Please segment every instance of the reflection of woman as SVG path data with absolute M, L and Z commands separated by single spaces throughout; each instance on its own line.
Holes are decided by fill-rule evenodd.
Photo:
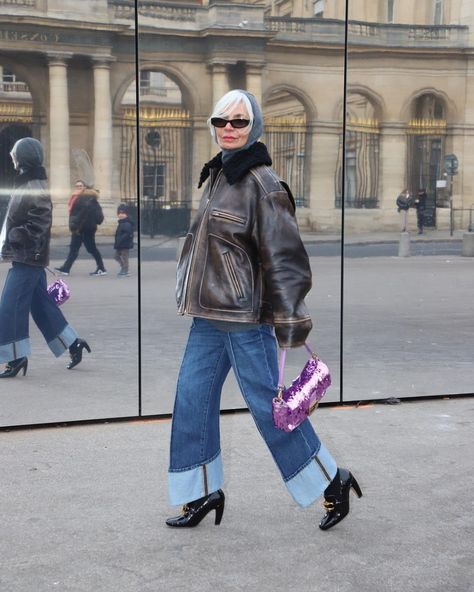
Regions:
M 19 173 L 16 179 L 15 190 L 10 201 L 0 237 L 0 252 L 2 259 L 11 261 L 12 265 L 8 272 L 0 301 L 0 363 L 8 362 L 5 370 L 0 374 L 0 378 L 14 377 L 21 371 L 26 375 L 30 350 L 29 329 L 29 312 L 39 328 L 52 352 L 58 357 L 68 348 L 71 359 L 67 369 L 72 368 L 81 362 L 83 349 L 91 350 L 88 345 L 67 322 L 62 313 L 47 292 L 45 268 L 48 264 L 52 209 L 50 197 L 45 184 L 46 174 L 43 166 L 43 149 L 40 142 L 32 138 L 24 138 L 15 143 L 11 153 L 15 168 Z
M 321 530 L 331 528 L 346 516 L 349 510 L 349 493 L 352 487 L 361 495 L 357 482 L 347 469 L 340 469 L 313 429 L 308 419 L 290 434 L 274 428 L 272 417 L 272 400 L 277 389 L 278 371 L 276 338 L 281 348 L 303 346 L 312 324 L 303 300 L 311 286 L 311 274 L 308 257 L 298 233 L 293 196 L 270 167 L 271 159 L 264 144 L 257 141 L 263 130 L 262 112 L 254 96 L 247 92 L 235 90 L 218 100 L 208 124 L 221 152 L 204 166 L 200 184 L 209 178 L 197 215 L 188 233 L 178 266 L 177 297 L 179 312 L 194 317 L 178 379 L 172 427 L 169 475 L 169 494 L 172 505 L 184 504 L 181 514 L 166 521 L 169 526 L 182 527 L 196 526 L 210 510 L 216 510 L 216 524 L 220 523 L 225 503 L 219 429 L 219 407 L 222 386 L 231 366 L 255 422 L 272 454 L 290 494 L 299 505 L 307 506 L 324 494 L 326 513 L 320 524 Z
M 75 190 L 68 203 L 69 215 L 69 225 L 71 233 L 71 239 L 68 257 L 61 267 L 55 269 L 62 275 L 69 275 L 71 267 L 77 258 L 82 244 L 83 244 L 88 252 L 94 257 L 96 264 L 96 270 L 90 273 L 91 276 L 98 276 L 107 275 L 101 254 L 97 247 L 95 240 L 95 235 L 98 227 L 104 220 L 102 209 L 98 201 L 99 194 L 96 190 L 86 187 L 84 181 L 78 180 L 75 184 Z

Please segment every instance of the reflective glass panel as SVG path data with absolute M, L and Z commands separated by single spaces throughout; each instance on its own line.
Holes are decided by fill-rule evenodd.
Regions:
M 121 268 L 115 259 L 118 222 L 117 206 L 122 202 L 131 219 L 136 218 L 136 180 L 129 172 L 136 148 L 129 140 L 128 128 L 134 126 L 135 96 L 127 91 L 135 76 L 134 6 L 111 0 L 68 2 L 36 0 L 32 2 L 1 1 L 2 24 L 0 36 L 0 218 L 4 218 L 16 175 L 9 153 L 16 140 L 30 136 L 40 140 L 44 149 L 44 160 L 53 206 L 53 220 L 49 268 L 62 270 L 61 278 L 70 286 L 71 298 L 60 309 L 74 333 L 57 333 L 34 297 L 33 317 L 43 329 L 42 334 L 31 316 L 29 322 L 30 352 L 27 374 L 0 381 L 2 400 L 0 425 L 17 425 L 135 415 L 138 410 L 138 347 L 137 248 L 129 249 L 129 276 L 116 276 Z M 77 363 L 79 350 L 83 361 L 68 370 L 70 335 L 81 337 L 90 349 L 74 350 Z M 3 345 L 28 339 L 28 330 L 15 325 L 14 336 L 7 336 Z M 0 265 L 0 280 L 4 285 L 10 264 L 6 261 Z M 25 293 L 20 285 L 16 294 L 18 308 Z M 48 284 L 55 280 L 53 273 L 47 272 Z M 48 345 L 63 356 L 56 359 Z
M 177 375 L 192 319 L 177 316 L 174 296 L 176 259 L 189 223 L 197 209 L 202 193 L 197 187 L 202 166 L 220 150 L 213 141 L 206 124 L 214 102 L 230 89 L 243 88 L 253 92 L 263 107 L 265 130 L 262 140 L 268 147 L 277 174 L 289 184 L 296 200 L 298 222 L 310 257 L 314 276 L 314 287 L 306 299 L 315 327 L 310 339 L 313 346 L 331 367 L 334 384 L 326 400 L 339 400 L 340 266 L 340 210 L 334 206 L 336 180 L 341 158 L 345 15 L 343 5 L 295 1 L 279 2 L 269 0 L 259 3 L 250 1 L 236 2 L 215 1 L 138 3 L 140 86 L 140 157 L 142 250 L 142 386 L 144 414 L 169 413 L 172 409 Z M 245 407 L 232 372 L 224 385 L 222 408 L 232 409 Z M 286 381 L 290 381 L 305 363 L 305 350 L 301 348 L 288 354 Z
M 469 62 L 464 50 L 472 44 L 473 17 L 470 2 L 435 2 L 431 0 L 365 3 L 350 0 L 345 149 L 345 184 L 338 187 L 339 207 L 344 203 L 344 399 L 351 400 L 450 394 L 472 392 L 473 376 L 472 364 L 471 297 L 473 288 L 472 259 L 465 256 L 467 243 L 472 245 L 472 156 L 470 128 L 473 117 Z

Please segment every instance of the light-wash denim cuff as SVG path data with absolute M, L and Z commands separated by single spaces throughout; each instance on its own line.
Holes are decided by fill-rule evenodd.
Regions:
M 58 336 L 48 343 L 48 346 L 54 355 L 57 357 L 61 356 L 78 337 L 78 335 L 74 329 L 68 324 Z
M 322 443 L 315 458 L 298 473 L 289 480 L 285 482 L 289 492 L 295 501 L 302 507 L 307 507 L 319 498 L 337 473 L 337 466 L 336 462 Z
M 30 355 L 31 351 L 31 346 L 29 338 L 28 338 L 4 345 L 0 345 L 0 363 L 4 363 L 9 362 L 22 357 L 26 357 Z
M 220 453 L 216 458 L 209 463 L 194 468 L 189 470 L 168 472 L 168 488 L 170 505 L 182 505 L 200 498 L 216 491 L 222 487 L 224 478 L 223 475 L 223 467 Z M 207 482 L 207 491 L 206 488 L 206 480 Z

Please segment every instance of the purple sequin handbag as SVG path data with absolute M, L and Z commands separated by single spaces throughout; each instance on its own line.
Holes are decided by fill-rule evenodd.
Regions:
M 70 290 L 68 286 L 64 280 L 57 278 L 55 281 L 48 285 L 47 290 L 48 293 L 55 303 L 59 306 L 66 302 L 70 297 Z
M 290 387 L 285 388 L 283 384 L 283 377 L 286 355 L 286 350 L 282 349 L 280 355 L 280 362 L 278 386 L 278 395 L 273 398 L 272 405 L 274 426 L 286 432 L 291 432 L 303 422 L 316 408 L 319 402 L 331 384 L 331 376 L 327 365 L 314 354 L 309 346 L 305 343 L 306 348 L 311 356 L 298 377 L 292 383 Z

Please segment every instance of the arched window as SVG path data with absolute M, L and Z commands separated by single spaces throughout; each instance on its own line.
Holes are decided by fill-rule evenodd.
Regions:
M 379 158 L 379 125 L 375 115 L 375 108 L 368 98 L 361 94 L 350 92 L 347 99 L 347 120 L 345 142 L 345 154 L 343 154 L 342 135 L 340 141 L 336 181 L 336 207 L 341 207 L 343 183 L 342 174 L 342 159 L 345 158 L 345 175 L 344 184 L 345 206 L 355 208 L 374 208 L 378 206 Z
M 140 134 L 140 180 L 142 191 L 142 231 L 146 234 L 177 234 L 187 228 L 191 201 L 191 122 L 190 115 L 184 107 L 181 90 L 175 82 L 163 72 L 149 69 L 140 70 L 139 88 L 140 92 L 140 110 L 139 114 Z M 122 199 L 126 200 L 135 186 L 136 168 L 134 148 L 136 144 L 135 109 L 135 80 L 129 87 L 122 101 L 122 158 L 121 177 Z
M 0 191 L 0 195 L 4 194 L 8 195 L 9 191 L 13 184 L 14 174 L 13 165 L 9 154 L 14 143 L 20 138 L 33 135 L 33 101 L 28 85 L 11 69 L 0 64 L 0 185 L 4 192 Z
M 412 110 L 413 118 L 408 122 L 407 131 L 408 142 L 407 157 L 407 186 L 412 194 L 421 188 L 425 189 L 427 196 L 425 214 L 425 226 L 435 226 L 436 220 L 436 181 L 441 178 L 441 166 L 444 150 L 446 131 L 445 106 L 443 100 L 431 93 L 426 93 L 415 99 Z
M 265 135 L 264 139 L 273 161 L 273 165 L 276 171 L 291 187 L 297 206 L 309 206 L 309 184 L 307 170 L 307 160 L 309 135 L 306 123 L 306 113 L 304 105 L 293 95 L 286 91 L 273 92 L 264 106 L 265 128 Z

